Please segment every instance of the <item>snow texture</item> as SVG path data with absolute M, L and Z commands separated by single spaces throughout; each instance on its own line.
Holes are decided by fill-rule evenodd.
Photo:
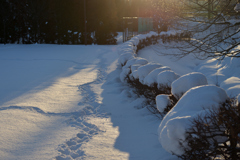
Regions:
M 161 94 L 163 95 L 158 95 L 156 98 L 156 102 L 157 108 L 159 112 L 164 112 L 164 110 L 167 106 L 171 104 L 170 102 L 169 95 L 167 95 Z
M 180 99 L 183 94 L 190 89 L 196 86 L 207 85 L 207 81 L 206 77 L 201 73 L 193 72 L 182 76 L 173 82 L 171 86 L 171 91 L 174 96 L 178 99 Z
M 133 58 L 133 59 L 128 60 L 125 66 L 122 67 L 125 68 L 130 68 L 134 63 L 135 65 L 135 61 L 137 60 L 137 58 Z
M 185 140 L 185 135 L 186 129 L 190 128 L 190 121 L 198 115 L 203 115 L 206 113 L 206 109 L 213 107 L 219 107 L 219 104 L 225 102 L 228 98 L 226 92 L 222 88 L 215 86 L 200 86 L 191 89 L 183 95 L 183 96 L 179 101 L 168 113 L 164 118 L 161 123 L 158 130 L 159 136 L 159 140 L 165 150 L 166 150 L 170 153 L 173 153 L 177 155 L 180 155 L 184 153 L 183 149 L 179 146 L 179 140 Z M 182 144 L 186 146 L 188 144 Z
M 172 70 L 168 67 L 164 66 L 163 67 L 157 68 L 151 71 L 144 79 L 144 84 L 150 86 L 148 87 L 152 87 L 154 83 L 157 84 L 157 80 L 158 74 L 159 74 L 164 71 L 168 70 Z
M 121 64 L 123 67 L 127 62 L 127 61 L 135 58 L 135 55 L 130 52 L 126 52 L 123 54 L 121 54 L 118 60 L 119 64 Z
M 125 83 L 127 82 L 127 78 L 126 80 L 128 74 L 129 76 L 130 73 L 130 68 L 126 68 L 122 69 L 122 72 L 120 74 L 120 80 Z
M 227 79 L 220 84 L 220 88 L 221 87 L 226 90 L 227 93 L 229 97 L 234 98 L 240 93 L 240 78 L 236 77 L 231 77 Z
M 156 63 L 149 63 L 143 66 L 139 67 L 137 73 L 138 71 L 139 81 L 143 84 L 144 84 L 144 80 L 147 75 L 152 71 L 157 68 L 163 67 L 161 66 L 163 65 Z M 134 78 L 136 78 L 135 76 Z
M 134 64 L 136 65 L 137 64 L 141 65 L 145 65 L 149 62 L 144 58 L 140 58 L 138 57 Z
M 161 86 L 164 86 L 171 87 L 172 82 L 179 78 L 180 76 L 173 71 L 169 70 L 165 70 L 167 71 L 164 71 L 158 74 L 157 79 L 158 88 L 160 89 Z

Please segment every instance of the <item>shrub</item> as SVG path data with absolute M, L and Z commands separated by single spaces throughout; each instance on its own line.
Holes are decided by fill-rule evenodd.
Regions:
M 180 158 L 185 160 L 206 159 L 210 159 L 219 158 L 227 160 L 235 160 L 240 159 L 240 105 L 236 105 L 235 100 L 228 100 L 218 108 L 212 108 L 203 116 L 199 116 L 192 121 L 192 126 L 186 133 L 186 140 L 189 147 L 184 147 L 185 152 Z

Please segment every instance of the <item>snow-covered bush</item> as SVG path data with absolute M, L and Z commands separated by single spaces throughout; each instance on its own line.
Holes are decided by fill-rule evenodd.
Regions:
M 139 80 L 142 84 L 144 84 L 144 80 L 147 75 L 153 70 L 157 68 L 163 67 L 161 66 L 163 65 L 156 63 L 149 63 L 145 65 L 138 68 L 138 72 Z
M 193 72 L 182 76 L 173 82 L 171 86 L 171 91 L 174 96 L 178 99 L 180 99 L 183 94 L 190 89 L 196 86 L 207 85 L 207 78 L 201 73 L 195 72 Z
M 184 154 L 178 157 L 186 160 L 193 159 L 212 159 L 219 158 L 227 160 L 235 160 L 240 159 L 240 107 L 238 103 L 233 99 L 227 101 L 221 104 L 219 108 L 212 108 L 203 116 L 199 116 L 195 118 L 192 122 L 192 127 L 186 131 L 186 139 L 183 143 L 187 142 L 188 146 L 184 148 Z
M 134 57 L 136 56 L 132 53 L 130 52 L 126 52 L 122 54 L 121 54 L 118 60 L 118 63 L 123 66 L 127 63 L 128 60 L 136 58 Z
M 134 77 L 132 73 L 132 72 L 136 71 L 137 71 L 138 68 L 143 65 L 147 63 L 148 63 L 146 59 L 142 58 L 133 58 L 129 60 L 128 60 L 124 66 L 122 67 L 122 71 L 120 75 L 120 78 L 122 82 L 126 82 L 128 81 L 127 77 L 128 78 L 131 80 L 138 79 L 138 74 L 135 75 L 135 79 Z M 136 73 L 138 72 L 134 72 Z
M 125 69 L 123 68 L 130 68 L 134 63 L 135 65 L 135 60 L 136 62 L 137 58 L 133 58 L 129 60 L 128 60 L 124 66 L 121 68 Z
M 169 105 L 170 107 L 171 103 L 169 97 L 169 95 L 163 94 L 159 95 L 156 97 L 156 102 L 157 108 L 160 113 L 163 113 L 164 112 L 166 108 L 168 108 Z
M 171 68 L 164 66 L 163 67 L 157 68 L 151 71 L 144 79 L 144 84 L 150 86 L 148 87 L 153 87 L 155 83 L 156 84 L 157 84 L 157 80 L 158 74 L 159 74 L 164 71 L 169 70 L 171 70 Z
M 122 72 L 120 74 L 120 79 L 122 82 L 126 82 L 129 80 L 127 78 L 131 71 L 130 72 L 130 68 L 126 68 L 122 69 Z
M 180 77 L 180 76 L 173 71 L 169 70 L 165 70 L 167 71 L 164 71 L 158 74 L 157 79 L 158 89 L 159 89 L 164 86 L 166 86 L 170 88 L 173 81 L 174 81 Z
M 191 128 L 191 121 L 200 115 L 203 116 L 207 113 L 207 110 L 213 107 L 218 108 L 220 104 L 224 103 L 228 98 L 227 94 L 223 89 L 216 86 L 199 86 L 188 90 L 173 108 L 172 108 L 164 118 L 161 123 L 158 130 L 159 136 L 159 140 L 165 150 L 176 155 L 183 155 L 185 152 L 184 147 L 188 148 L 186 140 L 186 133 L 189 128 Z
M 137 65 L 137 64 L 141 65 L 145 65 L 149 62 L 144 58 L 137 58 L 137 59 L 134 64 Z

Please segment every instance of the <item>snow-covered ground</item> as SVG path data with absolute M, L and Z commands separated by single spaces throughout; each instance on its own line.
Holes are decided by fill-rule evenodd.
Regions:
M 96 45 L 90 46 L 64 45 L 0 45 L 0 71 L 1 75 L 0 84 L 0 157 L 5 160 L 48 159 L 158 159 L 163 156 L 167 158 L 172 156 L 162 149 L 157 137 L 157 128 L 160 122 L 158 118 L 152 115 L 146 109 L 136 109 L 142 107 L 143 99 L 135 97 L 130 93 L 129 88 L 120 81 L 119 77 L 121 70 L 117 63 L 119 46 L 115 45 L 111 46 L 100 46 Z
M 11 160 L 80 159 L 95 160 L 104 159 L 157 160 L 176 160 L 177 158 L 164 150 L 158 140 L 158 135 L 157 131 L 161 120 L 149 112 L 143 105 L 144 99 L 134 95 L 127 85 L 121 82 L 120 75 L 122 69 L 118 63 L 118 52 L 122 42 L 118 45 L 105 46 L 95 45 L 86 46 L 72 45 L 0 45 L 0 135 L 0 159 Z M 192 72 L 201 72 L 207 77 L 208 83 L 212 84 L 216 83 L 221 84 L 225 90 L 229 89 L 229 94 L 232 93 L 231 87 L 238 84 L 239 79 L 238 70 L 234 67 L 239 66 L 236 60 L 227 59 L 221 64 L 213 60 L 203 61 L 197 60 L 191 55 L 179 60 L 169 56 L 160 56 L 155 52 L 160 46 L 151 46 L 140 50 L 138 56 L 145 58 L 150 62 L 156 62 L 169 67 L 177 74 L 182 75 Z M 231 63 L 236 66 L 231 68 Z M 238 92 L 235 87 L 234 93 Z

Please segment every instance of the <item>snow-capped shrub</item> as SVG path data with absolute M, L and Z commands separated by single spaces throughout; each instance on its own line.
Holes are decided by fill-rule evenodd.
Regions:
M 130 69 L 133 64 L 135 63 L 136 59 L 137 58 L 133 58 L 133 59 L 128 60 L 126 64 L 122 67 L 122 71 L 120 75 L 120 78 L 122 82 L 126 82 L 129 80 L 126 78 L 130 77 L 129 78 L 133 76 L 130 76 L 131 70 L 132 69 Z
M 158 95 L 156 98 L 156 103 L 158 111 L 162 113 L 162 111 L 163 113 L 166 107 L 167 109 L 167 106 L 171 105 L 170 98 L 169 100 L 169 95 L 168 95 L 160 94 L 162 95 Z
M 233 98 L 237 96 L 240 92 L 240 78 L 236 77 L 231 77 L 227 79 L 220 84 L 220 88 L 221 87 L 226 90 L 226 91 L 228 95 L 228 96 Z
M 138 70 L 133 71 L 130 75 L 130 79 L 133 80 L 138 80 L 139 79 Z M 139 65 L 139 67 L 140 67 L 140 66 Z
M 191 121 L 195 118 L 200 115 L 204 115 L 209 108 L 214 107 L 218 108 L 220 104 L 225 102 L 228 98 L 227 94 L 222 88 L 215 86 L 199 86 L 188 90 L 173 108 L 172 108 L 164 118 L 161 123 L 158 130 L 159 136 L 159 140 L 165 150 L 176 155 L 180 155 L 184 154 L 184 148 L 180 146 L 187 147 L 187 142 L 185 142 L 186 138 L 186 132 L 191 126 Z
M 227 160 L 235 160 L 240 159 L 240 114 L 239 116 L 240 110 L 240 106 L 236 104 L 234 99 L 225 101 L 227 102 L 221 104 L 219 108 L 211 108 L 204 116 L 200 115 L 191 122 L 192 127 L 186 131 L 186 140 L 181 143 L 188 143 L 187 147 L 182 146 L 184 149 L 184 154 L 179 157 L 185 160 L 194 159 L 212 159 L 219 158 Z
M 140 64 L 135 64 L 131 66 L 131 70 L 132 72 L 137 71 L 140 66 L 143 66 Z
M 183 94 L 190 89 L 196 86 L 207 85 L 207 78 L 201 73 L 195 72 L 193 72 L 182 76 L 173 82 L 171 86 L 171 91 L 174 96 L 178 99 L 180 99 Z
M 180 76 L 173 71 L 169 70 L 165 70 L 167 71 L 164 71 L 158 74 L 157 79 L 158 89 L 159 89 L 163 86 L 171 87 L 172 82 L 179 78 Z
M 125 53 L 120 55 L 119 59 L 118 60 L 119 64 L 123 66 L 125 65 L 128 60 L 132 59 L 136 58 L 135 57 L 132 53 L 128 52 Z
M 134 64 L 137 59 L 135 58 L 128 60 L 127 63 L 122 67 L 125 68 L 129 68 Z
M 131 67 L 131 72 L 132 72 L 129 76 L 130 79 L 132 80 L 139 79 L 138 72 L 137 73 L 138 68 L 148 63 L 148 61 L 146 59 L 137 57 L 135 62 Z
M 134 64 L 145 65 L 149 62 L 144 58 L 137 58 L 137 59 Z
M 121 73 L 120 74 L 120 80 L 123 82 L 127 82 L 127 77 L 130 73 L 130 68 L 123 68 Z
M 134 49 L 133 51 L 132 47 L 124 47 L 126 48 L 122 47 L 124 48 L 119 49 L 118 54 L 121 55 L 127 53 L 135 54 Z
M 151 71 L 144 79 L 144 84 L 149 86 L 150 87 L 151 87 L 155 84 L 157 84 L 157 80 L 158 74 L 159 74 L 164 71 L 169 70 L 171 70 L 171 68 L 164 66 L 163 67 L 157 68 Z
M 149 63 L 145 65 L 138 68 L 138 72 L 139 80 L 143 85 L 144 82 L 144 78 L 153 70 L 157 68 L 163 67 L 161 66 L 163 65 L 156 63 Z

